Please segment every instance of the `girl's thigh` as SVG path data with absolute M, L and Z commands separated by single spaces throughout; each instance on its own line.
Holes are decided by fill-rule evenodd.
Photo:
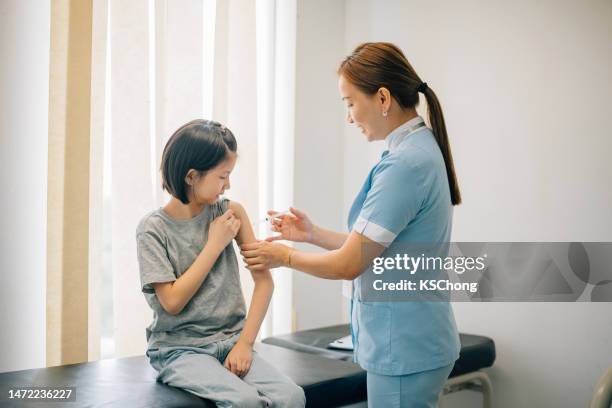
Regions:
M 287 376 L 259 356 L 258 352 L 253 352 L 253 359 L 251 368 L 243 380 L 257 389 L 259 393 L 263 395 L 271 407 L 295 407 L 299 408 L 305 406 L 305 397 L 303 389 L 297 385 Z
M 257 390 L 227 369 L 213 356 L 202 353 L 184 353 L 162 366 L 158 376 L 158 380 L 168 385 L 183 389 L 202 398 L 208 399 L 215 402 L 220 406 L 240 406 L 248 407 L 261 405 L 262 398 L 258 394 Z

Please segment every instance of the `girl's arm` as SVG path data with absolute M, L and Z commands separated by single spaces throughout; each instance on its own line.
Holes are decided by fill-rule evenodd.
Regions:
M 152 285 L 159 300 L 163 308 L 169 313 L 173 315 L 179 314 L 201 286 L 220 254 L 236 235 L 240 228 L 240 220 L 234 215 L 234 211 L 229 209 L 222 215 L 213 220 L 209 228 L 209 239 L 200 253 L 194 262 L 179 278 L 172 282 L 154 283 Z
M 254 282 L 254 290 L 249 310 L 244 327 L 240 336 L 239 341 L 245 342 L 251 347 L 254 343 L 266 313 L 273 292 L 274 286 L 271 274 L 269 269 L 262 269 L 257 271 L 251 271 Z M 241 222 L 241 227 L 235 239 L 239 245 L 257 242 L 256 241 L 255 235 L 247 214 L 243 207 L 238 202 L 230 201 L 229 208 L 233 210 L 235 215 Z
M 273 291 L 274 286 L 270 271 L 266 267 L 256 271 L 251 271 L 255 285 L 249 310 L 242 330 L 238 340 L 232 349 L 228 354 L 224 362 L 224 366 L 238 376 L 242 377 L 249 372 L 252 361 L 252 349 L 256 338 L 266 313 Z M 234 202 L 230 202 L 229 207 L 233 210 L 237 217 L 241 222 L 241 227 L 236 237 L 236 239 L 239 244 L 256 242 L 255 236 L 252 227 L 245 210 L 239 203 Z

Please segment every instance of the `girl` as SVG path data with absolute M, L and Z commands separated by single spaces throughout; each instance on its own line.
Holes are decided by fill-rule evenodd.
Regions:
M 158 372 L 158 380 L 213 401 L 220 407 L 305 407 L 304 391 L 284 375 L 260 358 L 252 349 L 273 292 L 273 282 L 269 270 L 253 272 L 254 290 L 248 316 L 241 290 L 237 260 L 231 243 L 233 239 L 242 244 L 256 241 L 245 209 L 239 204 L 220 197 L 230 186 L 229 178 L 237 158 L 237 143 L 231 131 L 217 122 L 202 120 L 194 120 L 182 126 L 171 136 L 163 152 L 161 168 L 164 189 L 173 196 L 166 205 L 146 215 L 139 224 L 136 232 L 141 286 L 147 301 L 154 313 L 153 321 L 146 331 L 150 363 Z

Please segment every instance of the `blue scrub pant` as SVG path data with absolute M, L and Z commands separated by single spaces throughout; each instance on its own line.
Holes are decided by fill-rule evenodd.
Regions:
M 305 404 L 304 391 L 289 378 L 264 360 L 254 350 L 252 364 L 248 373 L 241 379 L 223 366 L 225 358 L 237 340 L 238 334 L 230 338 L 201 347 L 162 347 L 158 349 L 150 349 L 146 352 L 151 364 L 158 373 L 157 380 L 171 386 L 183 389 L 202 398 L 213 400 L 218 407 L 257 408 L 261 407 L 294 408 L 303 408 Z
M 446 366 L 432 370 L 399 376 L 393 376 L 379 375 L 368 372 L 367 377 L 368 408 L 433 408 L 437 407 L 438 397 L 455 363 Z

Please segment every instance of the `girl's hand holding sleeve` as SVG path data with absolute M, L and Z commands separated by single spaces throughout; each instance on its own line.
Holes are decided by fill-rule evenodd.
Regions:
M 234 214 L 233 209 L 228 209 L 225 213 L 212 221 L 209 227 L 208 238 L 208 243 L 211 243 L 217 246 L 217 248 L 221 250 L 231 243 L 240 229 L 240 221 Z

